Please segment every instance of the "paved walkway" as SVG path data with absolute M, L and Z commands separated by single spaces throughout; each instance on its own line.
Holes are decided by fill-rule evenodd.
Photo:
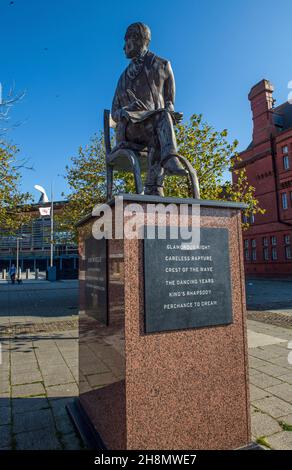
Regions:
M 77 329 L 52 333 L 44 332 L 38 335 L 28 334 L 2 340 L 2 357 L 0 395 L 0 436 L 1 448 L 10 449 L 81 449 L 82 445 L 67 414 L 65 407 L 78 393 L 78 359 L 77 342 L 78 334 Z M 292 330 L 253 321 L 248 321 L 252 433 L 254 440 L 267 447 L 275 449 L 292 449 L 292 366 L 288 362 L 287 342 L 292 339 Z
M 0 387 L 0 449 L 24 449 L 28 450 L 47 449 L 82 449 L 82 444 L 74 429 L 65 407 L 70 402 L 78 395 L 78 374 L 77 281 L 60 283 L 43 283 L 16 285 L 2 285 L 0 291 L 0 338 L 2 349 L 2 357 Z
M 70 281 L 58 281 L 54 283 L 46 281 L 32 281 L 24 282 L 18 285 L 0 283 L 0 326 L 8 322 L 16 324 L 22 324 L 32 322 L 42 322 L 48 319 L 59 319 L 57 318 L 68 319 L 78 313 L 78 280 Z
M 246 283 L 246 297 L 248 310 L 255 310 L 286 313 L 287 314 L 292 315 L 292 277 L 285 279 L 255 279 L 249 278 Z
M 254 440 L 268 448 L 292 450 L 292 356 L 289 365 L 288 358 L 289 351 L 288 344 L 292 349 L 292 329 L 267 324 L 249 320 L 248 325 L 249 357 L 251 408 L 252 432 Z
M 82 444 L 76 433 L 64 406 L 78 395 L 78 335 L 76 310 L 64 309 L 63 314 L 59 308 L 60 301 L 70 307 L 76 305 L 76 284 L 62 286 L 58 283 L 44 286 L 44 291 L 37 290 L 39 298 L 30 306 L 31 287 L 9 286 L 20 290 L 2 291 L 8 286 L 1 286 L 0 299 L 1 304 L 0 323 L 0 340 L 2 347 L 2 363 L 0 367 L 0 449 L 82 449 Z M 292 366 L 288 361 L 288 341 L 292 341 L 292 328 L 284 322 L 285 328 L 249 319 L 248 324 L 252 431 L 253 438 L 267 448 L 292 450 Z M 11 301 L 18 302 L 17 315 L 13 315 L 13 309 L 7 307 Z M 44 301 L 49 297 L 55 298 L 55 303 Z M 39 316 L 35 315 L 39 307 Z
M 82 445 L 76 433 L 65 408 L 66 404 L 72 401 L 78 394 L 78 355 L 77 346 L 78 332 L 73 330 L 54 333 L 42 333 L 38 335 L 30 335 L 2 339 L 2 356 L 0 394 L 0 449 L 25 449 L 29 450 L 46 449 L 81 449 Z

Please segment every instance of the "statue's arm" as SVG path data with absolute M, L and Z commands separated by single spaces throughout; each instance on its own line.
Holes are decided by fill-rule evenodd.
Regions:
M 116 91 L 113 100 L 112 104 L 111 113 L 112 119 L 116 122 L 120 121 L 121 117 L 121 115 L 122 107 L 121 107 L 118 95 L 117 90 Z
M 165 108 L 171 111 L 175 110 L 174 109 L 175 95 L 175 81 L 174 76 L 170 62 L 167 62 L 165 70 L 166 80 L 165 78 L 164 89 L 164 96 Z
M 113 101 L 112 105 L 111 114 L 112 117 L 115 122 L 119 122 L 122 118 L 129 119 L 128 112 L 135 111 L 135 112 L 140 111 L 147 111 L 147 107 L 145 105 L 141 100 L 136 97 L 132 90 L 127 89 L 127 94 L 130 101 L 127 106 L 122 106 L 120 102 L 117 90 L 116 90 Z

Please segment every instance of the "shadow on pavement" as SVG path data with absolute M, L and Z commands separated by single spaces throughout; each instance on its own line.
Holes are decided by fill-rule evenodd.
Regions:
M 79 450 L 83 448 L 83 444 L 75 430 L 73 423 L 66 410 L 66 405 L 73 402 L 75 397 L 57 397 L 49 398 L 43 397 L 21 398 L 0 398 L 0 450 Z
M 246 281 L 246 294 L 247 310 L 254 310 L 263 311 L 272 310 L 285 310 L 286 313 L 292 313 L 292 279 L 258 279 L 248 278 Z

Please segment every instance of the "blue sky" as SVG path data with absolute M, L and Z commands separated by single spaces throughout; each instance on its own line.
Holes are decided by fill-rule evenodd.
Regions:
M 287 84 L 292 78 L 292 38 L 291 28 L 292 0 L 247 0 L 243 1 L 221 0 L 146 0 L 102 1 L 96 0 L 15 0 L 12 5 L 10 0 L 0 0 L 1 35 L 2 39 L 0 67 L 0 80 L 6 89 L 14 82 L 17 90 L 26 90 L 26 98 L 13 109 L 13 119 L 24 123 L 12 132 L 9 137 L 20 147 L 22 156 L 28 157 L 35 170 L 23 173 L 23 188 L 38 197 L 32 186 L 37 183 L 49 188 L 54 178 L 56 199 L 67 189 L 62 176 L 66 165 L 81 145 L 85 145 L 94 133 L 102 128 L 102 111 L 110 106 L 118 77 L 127 64 L 122 48 L 125 29 L 131 22 L 142 21 L 148 24 L 152 31 L 151 49 L 157 54 L 170 60 L 175 74 L 177 91 L 176 108 L 188 118 L 192 113 L 203 113 L 205 119 L 217 129 L 228 128 L 230 140 L 238 138 L 241 150 L 250 142 L 252 128 L 250 108 L 247 96 L 251 86 L 263 78 L 269 79 L 275 86 L 277 105 L 287 100 L 288 91 Z

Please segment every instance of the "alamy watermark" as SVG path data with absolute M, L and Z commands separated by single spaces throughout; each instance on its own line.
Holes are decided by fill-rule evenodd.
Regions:
M 112 206 L 108 204 L 96 205 L 91 214 L 98 219 L 92 225 L 92 234 L 95 239 L 99 240 L 104 238 L 109 239 L 126 239 L 130 240 L 137 239 L 179 239 L 185 243 L 184 249 L 192 249 L 200 245 L 200 204 L 176 204 L 130 203 L 124 206 L 123 196 L 119 196 L 115 198 L 114 211 Z

